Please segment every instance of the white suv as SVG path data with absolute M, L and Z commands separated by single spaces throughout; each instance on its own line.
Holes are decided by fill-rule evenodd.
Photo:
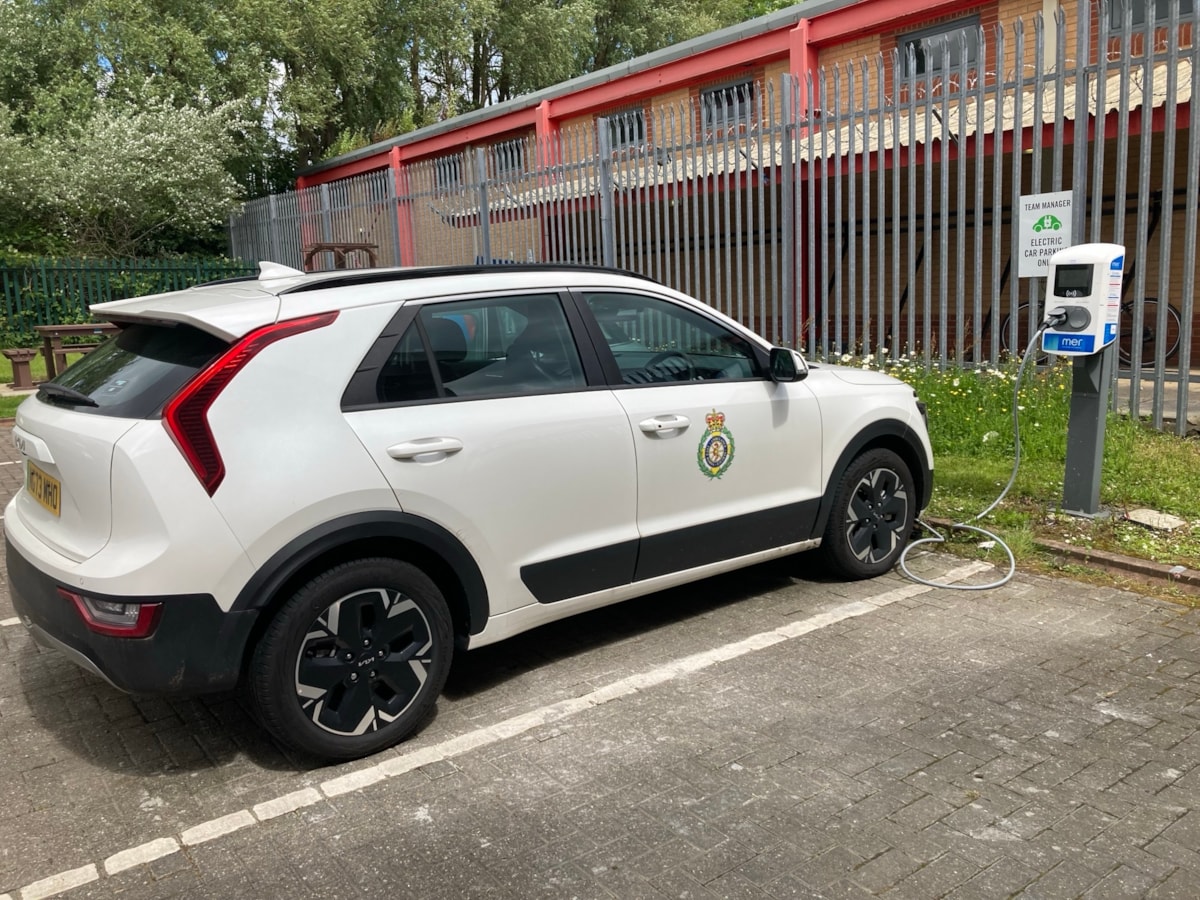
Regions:
M 309 274 L 265 263 L 261 276 L 96 306 L 93 313 L 122 327 L 119 333 L 22 403 L 12 434 L 26 462 L 26 484 L 6 509 L 7 566 L 16 610 L 37 639 L 123 690 L 140 693 L 204 692 L 244 685 L 265 727 L 290 746 L 328 759 L 362 756 L 399 741 L 418 726 L 435 704 L 456 648 L 478 647 L 560 618 L 818 545 L 835 572 L 855 579 L 891 569 L 931 493 L 932 461 L 923 408 L 907 385 L 873 371 L 807 364 L 695 300 L 641 277 L 594 268 L 537 266 L 344 271 Z

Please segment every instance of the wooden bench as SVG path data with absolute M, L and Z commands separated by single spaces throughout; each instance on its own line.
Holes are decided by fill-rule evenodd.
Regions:
M 43 354 L 45 361 L 48 379 L 52 379 L 67 367 L 67 355 L 71 353 L 85 354 L 91 352 L 106 338 L 118 330 L 117 326 L 109 323 L 83 323 L 34 326 L 35 330 L 43 340 Z M 63 344 L 63 337 L 78 337 L 84 335 L 94 335 L 97 339 L 83 343 Z

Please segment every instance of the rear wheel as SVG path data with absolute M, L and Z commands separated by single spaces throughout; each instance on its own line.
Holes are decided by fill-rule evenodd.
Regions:
M 328 759 L 350 759 L 374 753 L 404 739 L 427 717 L 444 685 L 453 652 L 451 619 L 444 599 L 434 583 L 413 565 L 388 558 L 373 558 L 340 565 L 306 583 L 275 615 L 254 652 L 248 686 L 264 726 L 284 743 L 306 753 Z
M 829 567 L 840 576 L 854 580 L 876 576 L 891 569 L 903 551 L 911 533 L 916 515 L 916 498 L 914 484 L 908 467 L 898 455 L 887 449 L 874 449 L 861 454 L 846 469 L 833 496 L 832 506 L 820 549 Z

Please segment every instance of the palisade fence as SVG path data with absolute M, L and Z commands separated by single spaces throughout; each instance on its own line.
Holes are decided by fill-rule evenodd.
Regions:
M 374 245 L 382 264 L 421 265 L 528 261 L 615 265 L 654 277 L 813 357 L 917 355 L 928 366 L 981 366 L 1023 350 L 1040 319 L 1044 279 L 1017 277 L 1022 249 L 1015 211 L 1024 195 L 1070 190 L 1072 242 L 1107 241 L 1127 245 L 1116 402 L 1184 433 L 1188 427 L 1189 374 L 1200 350 L 1196 322 L 1197 212 L 1200 205 L 1200 129 L 1189 127 L 1192 98 L 1200 94 L 1194 14 L 1168 3 L 1169 17 L 1134 23 L 1132 9 L 1103 3 L 1042 19 L 969 30 L 913 48 L 825 67 L 813 78 L 749 82 L 700 93 L 702 100 L 634 109 L 559 132 L 552 140 L 507 142 L 255 201 L 229 222 L 233 256 L 301 265 L 304 249 L 325 241 Z
M 118 259 L 103 260 L 39 259 L 7 260 L 0 256 L 0 297 L 3 301 L 5 345 L 14 343 L 32 346 L 39 341 L 32 329 L 36 325 L 82 322 L 90 320 L 89 307 L 93 304 L 185 288 L 193 285 L 220 279 L 253 274 L 257 267 L 235 260 L 189 259 L 152 260 Z

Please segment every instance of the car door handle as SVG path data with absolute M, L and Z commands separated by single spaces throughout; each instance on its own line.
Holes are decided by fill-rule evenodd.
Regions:
M 690 420 L 684 415 L 659 415 L 639 422 L 639 428 L 644 432 L 651 435 L 669 431 L 684 431 L 690 426 Z
M 435 454 L 448 455 L 462 450 L 464 445 L 461 440 L 449 437 L 431 437 L 402 442 L 388 448 L 387 452 L 390 457 L 400 460 L 412 459 L 423 456 Z

